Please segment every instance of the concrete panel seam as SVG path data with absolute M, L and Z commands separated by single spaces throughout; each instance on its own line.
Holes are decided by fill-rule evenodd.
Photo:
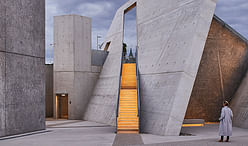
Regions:
M 4 119 L 5 117 L 4 122 L 5 122 L 4 125 L 4 133 L 3 135 L 7 134 L 6 133 L 6 127 L 7 129 L 6 124 L 7 123 L 6 116 L 7 118 L 6 103 L 7 103 L 6 100 L 6 87 L 7 89 L 6 80 L 6 73 L 7 75 L 6 66 L 6 53 L 4 53 L 5 59 L 4 68 L 5 68 L 4 83 L 5 83 L 4 88 Z M 6 27 L 7 29 L 7 25 L 6 18 L 7 14 L 6 7 L 4 7 L 5 16 L 4 19 L 4 24 L 5 30 L 4 34 L 5 32 L 4 39 L 5 39 L 4 42 L 5 43 L 4 46 L 4 50 L 6 50 L 7 43 L 6 39 L 7 31 Z
M 0 50 L 0 52 L 2 52 L 8 54 L 12 54 L 16 55 L 29 57 L 36 58 L 45 59 L 45 57 L 34 56 L 30 55 L 17 53 L 13 52 L 5 51 Z M 5 41 L 6 43 L 6 40 Z
M 90 71 L 53 71 L 56 72 L 78 72 L 89 73 L 93 73 Z
M 153 73 L 141 74 L 139 74 L 144 76 L 149 75 L 155 75 L 158 74 L 156 75 L 163 74 L 169 74 L 180 73 L 184 73 L 188 76 L 193 78 L 195 77 L 190 74 L 184 71 L 173 71 L 171 72 L 167 72 Z

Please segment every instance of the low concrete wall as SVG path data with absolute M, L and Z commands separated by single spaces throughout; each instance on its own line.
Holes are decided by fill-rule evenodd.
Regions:
M 45 4 L 45 0 L 34 0 L 30 1 L 16 0 L 0 0 L 0 137 L 3 136 L 18 134 L 45 129 L 45 58 Z
M 185 118 L 188 119 L 204 119 L 207 121 L 214 122 L 218 120 L 224 99 L 230 101 L 239 86 L 241 81 L 244 76 L 248 66 L 248 48 L 246 42 L 242 37 L 238 35 L 229 27 L 215 16 L 212 22 L 205 47 L 196 79 L 193 90 L 191 95 L 190 100 Z
M 108 55 L 108 52 L 107 51 L 97 50 L 92 50 L 91 53 L 91 57 L 92 55 L 91 60 L 91 65 L 94 66 L 103 66 L 104 63 Z
M 45 79 L 46 87 L 45 85 L 46 89 L 45 87 L 46 91 L 46 117 L 53 117 L 53 64 L 46 64 L 45 67 L 45 73 L 46 81 Z

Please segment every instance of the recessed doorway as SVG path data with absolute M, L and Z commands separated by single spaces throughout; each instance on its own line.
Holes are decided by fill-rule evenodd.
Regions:
M 68 119 L 68 94 L 58 94 L 56 95 L 57 101 L 57 118 L 62 119 Z

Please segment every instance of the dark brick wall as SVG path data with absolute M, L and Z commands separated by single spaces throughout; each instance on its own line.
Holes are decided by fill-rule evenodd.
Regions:
M 248 61 L 248 48 L 246 43 L 235 34 L 224 26 L 224 25 L 215 19 L 213 19 L 207 40 L 202 58 L 189 103 L 185 118 L 188 119 L 205 119 L 205 121 L 218 121 L 223 100 L 231 101 L 232 97 L 237 89 L 247 69 Z

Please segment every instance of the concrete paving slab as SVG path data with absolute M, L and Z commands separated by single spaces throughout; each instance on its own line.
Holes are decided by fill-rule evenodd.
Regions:
M 247 144 L 248 140 L 246 136 L 243 137 L 237 137 L 233 138 L 230 142 L 217 142 L 217 139 L 213 139 L 199 140 L 194 141 L 180 142 L 172 142 L 166 143 L 148 144 L 144 146 L 247 146 Z
M 58 146 L 56 145 L 63 146 L 112 146 L 115 142 L 115 138 L 121 138 L 115 134 L 115 127 L 110 126 L 93 122 L 86 121 L 68 120 L 59 120 L 57 121 L 51 120 L 46 123 L 54 126 L 47 128 L 47 132 L 41 133 L 36 133 L 32 135 L 28 134 L 26 136 L 3 140 L 0 140 L 0 146 Z M 248 129 L 244 129 L 233 127 L 233 135 L 230 139 L 230 143 L 220 143 L 216 141 L 219 139 L 218 132 L 218 124 L 213 124 L 202 127 L 186 127 L 182 128 L 181 132 L 191 134 L 194 136 L 160 136 L 148 134 L 143 134 L 136 136 L 130 136 L 130 135 L 123 137 L 123 134 L 121 141 L 119 141 L 118 145 L 130 145 L 161 146 L 220 146 L 225 145 L 240 146 L 247 146 L 248 140 Z M 138 143 L 142 141 L 144 144 Z
M 70 128 L 46 128 L 51 132 L 49 132 L 38 134 L 28 136 L 5 140 L 0 140 L 0 145 L 3 146 L 55 146 L 59 145 L 60 146 L 112 146 L 115 136 L 115 132 L 114 134 L 115 128 L 113 127 L 109 127 L 107 124 L 107 127 L 73 127 L 80 124 L 81 125 L 93 126 L 97 124 L 93 122 L 81 121 L 81 123 L 74 120 L 67 120 L 69 121 L 60 120 L 58 121 L 53 121 L 53 124 L 56 123 L 63 123 L 63 121 L 66 126 L 70 125 L 72 127 Z M 52 122 L 50 121 L 49 121 L 51 125 Z M 65 124 L 67 121 L 68 125 Z M 72 122 L 77 122 L 73 124 Z
M 137 144 L 141 145 L 144 144 L 142 140 L 142 137 L 138 134 L 117 134 L 114 141 L 113 146 L 128 145 L 139 145 Z
M 199 140 L 214 139 L 217 141 L 219 137 L 218 134 L 218 124 L 208 124 L 210 125 L 206 125 L 203 127 L 183 127 L 181 131 L 181 133 L 187 134 L 191 134 L 193 136 L 160 136 L 148 134 L 143 134 L 141 135 L 143 140 L 145 144 L 164 143 L 172 142 L 189 141 Z M 243 129 L 235 127 L 233 127 L 233 135 L 231 138 L 232 140 L 232 137 L 238 137 L 247 136 L 248 138 L 248 129 Z

